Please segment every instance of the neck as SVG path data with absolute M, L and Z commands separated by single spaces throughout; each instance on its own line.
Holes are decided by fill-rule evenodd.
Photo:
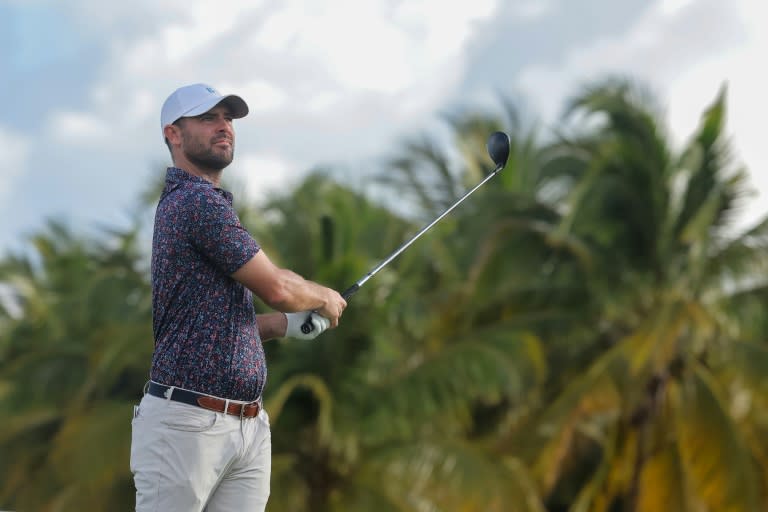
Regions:
M 211 183 L 216 187 L 220 187 L 220 182 L 223 169 L 213 169 L 201 167 L 192 163 L 186 159 L 182 158 L 174 161 L 173 165 L 178 168 L 182 169 L 190 174 L 200 177 Z

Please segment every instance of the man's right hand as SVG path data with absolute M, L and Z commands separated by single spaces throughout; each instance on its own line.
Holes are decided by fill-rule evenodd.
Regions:
M 338 327 L 339 319 L 347 304 L 346 300 L 336 291 L 329 288 L 325 288 L 326 294 L 325 305 L 317 309 L 317 313 L 329 320 L 331 324 L 330 328 Z

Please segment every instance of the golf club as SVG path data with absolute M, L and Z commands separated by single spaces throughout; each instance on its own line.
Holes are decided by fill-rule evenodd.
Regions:
M 340 294 L 346 301 L 361 288 L 365 283 L 406 249 L 414 242 L 479 188 L 501 171 L 507 163 L 510 149 L 510 140 L 507 134 L 499 131 L 494 133 L 489 137 L 486 147 L 489 155 L 497 167 L 479 183 L 460 198 L 453 204 L 380 263 L 359 280 Z M 309 333 L 315 328 L 310 319 L 310 315 L 300 328 L 305 335 Z

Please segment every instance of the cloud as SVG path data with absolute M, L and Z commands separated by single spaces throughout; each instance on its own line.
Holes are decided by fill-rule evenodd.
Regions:
M 741 47 L 732 49 L 707 62 L 703 62 L 689 70 L 670 86 L 669 99 L 674 108 L 670 110 L 671 126 L 684 133 L 690 133 L 692 126 L 691 120 L 698 122 L 695 112 L 701 110 L 701 106 L 713 99 L 715 91 L 710 91 L 708 95 L 703 94 L 701 84 L 713 84 L 725 83 L 727 87 L 727 127 L 738 164 L 744 165 L 750 173 L 750 183 L 758 194 L 749 203 L 753 206 L 744 213 L 742 223 L 746 225 L 754 222 L 768 213 L 766 202 L 768 195 L 768 158 L 765 151 L 765 121 L 768 117 L 768 102 L 764 101 L 768 86 L 768 77 L 757 69 L 768 53 L 768 36 L 765 31 L 764 20 L 768 18 L 768 6 L 761 0 L 740 0 L 732 3 L 731 7 L 738 13 L 743 23 L 745 40 Z
M 761 0 L 739 0 L 728 3 L 711 0 L 656 0 L 626 33 L 570 50 L 561 62 L 527 67 L 521 74 L 519 81 L 523 90 L 527 91 L 548 123 L 557 118 L 564 98 L 579 85 L 604 75 L 622 73 L 641 80 L 652 88 L 666 107 L 666 119 L 673 142 L 679 145 L 686 141 L 698 124 L 704 110 L 714 99 L 720 86 L 728 84 L 729 130 L 741 159 L 752 171 L 753 182 L 763 191 L 768 191 L 768 177 L 764 171 L 768 161 L 764 155 L 761 125 L 768 116 L 766 104 L 763 100 L 768 80 L 754 68 L 768 52 L 767 40 L 762 24 L 768 9 Z M 767 208 L 752 208 L 747 217 L 751 219 Z
M 292 182 L 317 164 L 351 169 L 362 176 L 378 155 L 392 151 L 398 139 L 433 127 L 439 110 L 471 94 L 465 84 L 470 61 L 488 41 L 514 41 L 513 47 L 486 53 L 478 77 L 518 88 L 533 100 L 532 109 L 554 120 L 563 98 L 579 84 L 602 73 L 621 71 L 648 81 L 669 105 L 669 119 L 675 133 L 687 134 L 726 76 L 730 87 L 731 125 L 744 156 L 761 157 L 759 131 L 743 134 L 744 126 L 757 126 L 755 112 L 761 111 L 747 97 L 762 99 L 766 81 L 748 74 L 766 53 L 760 26 L 762 0 L 671 0 L 650 2 L 623 34 L 599 37 L 609 26 L 624 27 L 620 9 L 607 9 L 606 21 L 591 28 L 577 24 L 562 10 L 564 0 L 524 0 L 503 6 L 499 0 L 479 0 L 447 6 L 443 0 L 385 0 L 316 2 L 309 0 L 169 0 L 107 4 L 100 0 L 72 0 L 64 10 L 42 0 L 34 5 L 49 5 L 68 47 L 73 60 L 59 63 L 79 79 L 45 97 L 53 109 L 34 115 L 47 124 L 29 137 L 47 150 L 28 155 L 26 187 L 59 179 L 64 187 L 76 182 L 85 184 L 27 207 L 31 215 L 50 215 L 49 209 L 81 208 L 80 217 L 104 217 L 96 198 L 113 210 L 137 195 L 145 180 L 142 170 L 168 161 L 159 126 L 159 109 L 166 96 L 179 85 L 203 81 L 246 98 L 252 114 L 236 123 L 238 154 L 231 171 L 242 174 L 251 193 Z M 17 132 L 6 127 L 1 137 Z M 27 79 L 13 74 L 10 82 Z M 505 38 L 512 31 L 522 39 Z M 65 166 L 67 174 L 51 172 Z M 591 36 L 590 44 L 575 44 Z
M 49 115 L 47 133 L 55 144 L 83 148 L 89 145 L 102 154 L 113 154 L 120 160 L 115 166 L 142 166 L 148 155 L 167 156 L 159 133 L 159 109 L 166 96 L 178 86 L 199 81 L 210 83 L 222 91 L 243 95 L 253 114 L 238 123 L 238 155 L 261 155 L 262 163 L 273 170 L 268 176 L 278 176 L 290 169 L 306 169 L 316 164 L 353 160 L 388 149 L 392 138 L 428 119 L 459 86 L 468 58 L 466 48 L 481 26 L 497 9 L 497 0 L 478 0 L 446 9 L 443 0 L 412 0 L 405 2 L 389 0 L 316 2 L 309 0 L 220 1 L 215 3 L 199 0 L 160 2 L 137 0 L 128 6 L 109 6 L 97 0 L 79 0 L 69 10 L 76 23 L 83 23 L 81 36 L 103 43 L 106 55 L 96 81 L 85 91 L 88 100 L 83 110 L 58 110 Z M 246 173 L 247 180 L 254 180 L 259 190 L 263 173 Z
M 2 167 L 0 167 L 0 200 L 6 197 L 13 188 L 16 178 L 25 172 L 30 149 L 30 142 L 27 137 L 18 134 L 11 128 L 0 125 L 0 161 L 2 161 Z
M 138 2 L 142 7 L 106 9 L 101 2 L 81 1 L 72 7 L 77 20 L 89 19 L 89 30 L 110 41 L 110 63 L 105 69 L 101 87 L 120 88 L 115 85 L 124 81 L 130 86 L 152 79 L 156 89 L 165 93 L 168 84 L 208 75 L 240 85 L 260 79 L 267 86 L 266 77 L 273 77 L 289 91 L 308 91 L 307 82 L 350 90 L 368 90 L 389 94 L 403 91 L 459 57 L 477 22 L 489 17 L 495 10 L 495 0 L 482 0 L 447 10 L 440 1 L 425 0 L 397 3 L 385 0 L 365 2 L 344 1 L 320 4 L 304 0 L 262 2 L 236 1 L 211 3 L 198 0 L 185 2 Z M 138 30 L 136 15 L 139 10 L 149 26 L 163 28 L 149 31 Z M 136 25 L 135 33 L 125 28 Z
M 529 0 L 525 1 L 520 1 L 508 6 L 514 18 L 520 21 L 528 22 L 536 20 L 552 13 L 555 7 L 552 0 Z
M 271 193 L 278 191 L 283 193 L 283 188 L 297 177 L 302 169 L 298 168 L 291 162 L 277 154 L 259 153 L 250 153 L 239 157 L 237 165 L 233 165 L 233 169 L 229 171 L 231 179 L 236 183 L 245 183 L 245 195 L 242 199 L 259 202 L 269 198 Z
M 264 79 L 257 78 L 249 82 L 233 86 L 227 83 L 223 84 L 225 90 L 236 90 L 238 94 L 247 99 L 250 113 L 261 113 L 278 111 L 288 105 L 289 99 L 287 95 L 279 88 Z
M 183 2 L 183 9 L 169 8 L 166 3 L 138 2 L 149 10 L 142 15 L 160 30 L 128 32 L 123 28 L 116 37 L 107 31 L 119 21 L 130 26 L 135 14 L 97 7 L 97 2 L 80 1 L 76 11 L 82 16 L 88 15 L 110 41 L 109 58 L 95 96 L 94 109 L 108 114 L 119 97 L 123 102 L 138 94 L 151 95 L 157 104 L 176 86 L 192 81 L 212 81 L 220 89 L 243 89 L 256 94 L 252 102 L 259 108 L 278 108 L 287 104 L 300 105 L 309 104 L 314 112 L 323 111 L 331 115 L 336 106 L 355 102 L 357 97 L 372 93 L 387 96 L 417 94 L 422 97 L 424 88 L 439 92 L 446 81 L 456 84 L 462 68 L 462 50 L 477 28 L 477 23 L 491 16 L 496 8 L 495 0 L 478 0 L 469 5 L 446 9 L 440 0 L 418 0 L 395 2 L 386 0 L 362 2 L 346 1 L 320 3 L 303 0 L 261 2 L 237 1 L 210 3 L 199 0 Z
M 97 117 L 84 112 L 62 111 L 58 111 L 51 114 L 48 126 L 50 136 L 57 142 L 68 144 L 73 144 L 84 143 L 90 145 L 95 145 L 103 143 L 106 139 L 108 134 L 106 123 Z
M 521 72 L 519 82 L 524 91 L 533 91 L 532 96 L 547 119 L 555 118 L 565 96 L 587 81 L 609 74 L 623 74 L 643 80 L 663 94 L 667 92 L 664 86 L 674 82 L 688 69 L 743 42 L 741 34 L 741 21 L 730 6 L 717 0 L 656 0 L 637 21 L 631 30 L 621 35 L 599 39 L 585 46 L 570 49 L 561 62 L 530 66 Z M 700 85 L 709 87 L 710 95 L 717 91 L 718 83 Z
M 478 0 L 446 9 L 443 0 L 388 0 L 315 2 L 310 0 L 166 0 L 134 0 L 129 3 L 108 4 L 98 0 L 73 0 L 64 8 L 50 0 L 11 4 L 12 20 L 27 20 L 12 27 L 25 33 L 27 57 L 37 63 L 32 69 L 11 68 L 8 82 L 16 88 L 41 76 L 55 84 L 35 106 L 33 131 L 28 137 L 46 151 L 30 152 L 28 142 L 11 126 L 30 124 L 28 108 L 13 110 L 0 136 L 5 155 L 0 181 L 0 193 L 9 193 L 22 176 L 25 186 L 57 191 L 24 201 L 14 196 L 3 204 L 20 214 L 0 232 L 0 244 L 15 236 L 20 225 L 29 230 L 42 217 L 63 215 L 81 222 L 90 218 L 109 223 L 120 216 L 146 186 L 144 182 L 169 160 L 159 127 L 159 108 L 169 93 L 183 84 L 207 81 L 222 91 L 241 94 L 251 106 L 251 116 L 238 122 L 238 157 L 231 170 L 241 169 L 249 190 L 257 191 L 298 180 L 303 172 L 315 166 L 353 163 L 364 173 L 372 156 L 390 150 L 395 137 L 433 119 L 436 110 L 460 87 L 471 41 L 498 9 L 498 0 Z M 59 69 L 67 69 L 68 79 L 57 80 Z M 47 38 L 34 37 L 43 28 Z

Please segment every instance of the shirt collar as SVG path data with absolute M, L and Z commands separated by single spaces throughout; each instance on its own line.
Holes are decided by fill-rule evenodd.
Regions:
M 204 185 L 212 188 L 221 194 L 232 204 L 233 199 L 233 193 L 218 187 L 214 187 L 212 183 L 198 176 L 191 174 L 180 168 L 174 167 L 168 167 L 166 175 L 166 185 L 179 185 L 184 182 L 189 182 Z

